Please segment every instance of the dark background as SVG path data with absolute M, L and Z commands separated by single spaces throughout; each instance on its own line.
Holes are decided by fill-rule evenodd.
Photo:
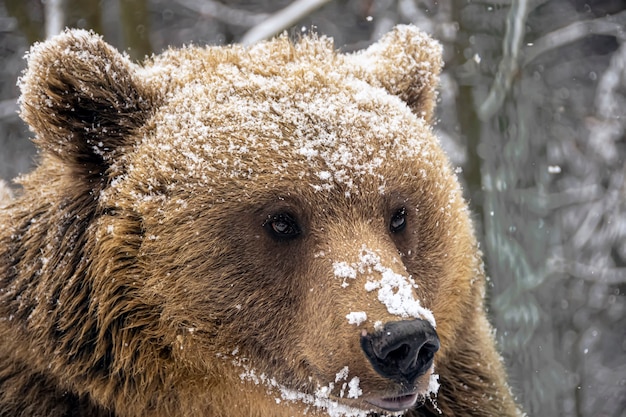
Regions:
M 17 79 L 25 64 L 24 55 L 30 44 L 60 31 L 64 26 L 92 28 L 139 62 L 147 54 L 183 44 L 222 44 L 254 41 L 252 29 L 274 21 L 261 37 L 285 30 L 294 36 L 309 30 L 334 37 L 336 46 L 346 52 L 364 48 L 398 23 L 413 23 L 443 42 L 446 62 L 441 84 L 438 119 L 436 129 L 459 174 L 475 214 L 490 277 L 489 297 L 490 313 L 510 374 L 514 392 L 530 416 L 626 416 L 626 189 L 624 159 L 626 152 L 626 9 L 625 0 L 350 0 L 320 1 L 100 0 L 0 0 L 0 178 L 9 180 L 32 169 L 35 154 L 27 128 L 17 115 Z M 289 5 L 297 11 L 292 25 L 281 12 Z

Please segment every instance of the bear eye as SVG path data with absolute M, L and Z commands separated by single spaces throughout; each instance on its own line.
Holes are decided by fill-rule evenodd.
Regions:
M 397 233 L 402 231 L 405 229 L 407 221 L 406 216 L 406 209 L 403 207 L 395 212 L 391 218 L 389 226 L 389 230 L 393 233 Z
M 301 232 L 299 225 L 292 215 L 284 213 L 274 215 L 270 215 L 263 225 L 273 237 L 280 239 L 292 239 L 298 236 Z

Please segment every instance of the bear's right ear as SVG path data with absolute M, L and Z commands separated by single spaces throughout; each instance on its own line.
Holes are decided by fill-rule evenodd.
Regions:
M 437 95 L 436 90 L 441 70 L 443 65 L 441 44 L 414 26 L 410 25 L 399 25 L 365 50 L 345 56 L 357 75 L 374 85 L 383 87 L 390 93 L 402 99 L 416 115 L 428 122 L 432 119 Z
M 45 42 L 34 45 L 27 55 L 28 65 L 19 82 L 22 93 L 20 99 L 20 115 L 36 134 L 35 144 L 43 151 L 55 155 L 67 164 L 72 164 L 81 171 L 103 174 L 128 145 L 133 131 L 144 124 L 156 106 L 156 93 L 143 85 L 136 73 L 138 67 L 94 33 L 83 30 L 69 30 Z

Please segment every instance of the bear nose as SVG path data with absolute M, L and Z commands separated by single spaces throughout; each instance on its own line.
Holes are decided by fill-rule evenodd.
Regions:
M 439 339 L 434 328 L 428 321 L 418 319 L 386 323 L 381 331 L 371 334 L 361 334 L 361 346 L 372 366 L 382 376 L 405 384 L 412 385 L 418 377 L 426 373 L 432 366 L 434 355 L 439 349 Z

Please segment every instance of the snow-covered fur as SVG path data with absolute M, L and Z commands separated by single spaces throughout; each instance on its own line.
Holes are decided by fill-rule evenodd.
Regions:
M 24 190 L 0 215 L 0 416 L 233 416 L 359 416 L 387 414 L 469 416 L 517 416 L 483 308 L 485 278 L 467 207 L 456 179 L 430 128 L 442 47 L 412 26 L 399 26 L 362 53 L 337 54 L 330 39 L 306 37 L 293 44 L 285 36 L 246 48 L 242 46 L 170 49 L 139 67 L 89 31 L 73 30 L 33 47 L 21 82 L 21 116 L 30 125 L 40 152 L 39 168 L 20 180 Z M 435 363 L 405 382 L 381 372 L 365 345 L 399 322 L 427 328 Z M 384 358 L 392 362 L 406 360 L 404 343 Z
M 11 201 L 13 196 L 12 192 L 10 188 L 6 182 L 2 180 L 0 180 L 0 208 L 5 206 L 9 204 Z

